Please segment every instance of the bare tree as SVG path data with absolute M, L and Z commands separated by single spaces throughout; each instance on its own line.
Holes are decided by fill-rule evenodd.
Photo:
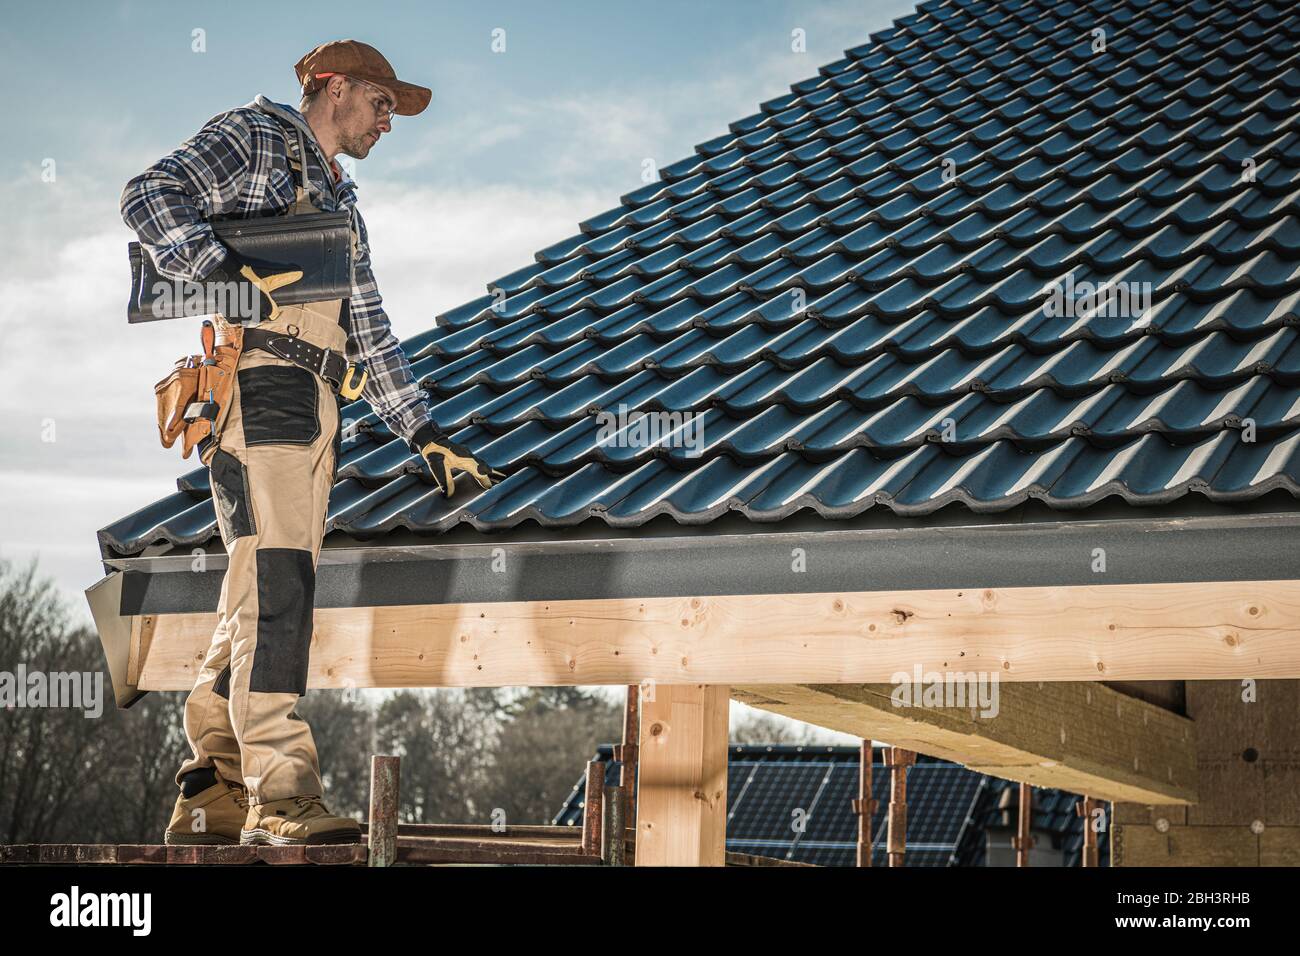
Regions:
M 174 775 L 182 760 L 189 755 L 183 724 L 185 695 L 180 692 L 152 692 L 139 699 L 128 711 L 115 709 L 110 694 L 105 712 L 111 746 L 96 754 L 98 770 L 94 791 L 83 810 L 87 824 L 68 837 L 74 842 L 86 841 L 92 832 L 96 841 L 159 843 L 178 792 Z
M 405 690 L 382 698 L 313 690 L 298 705 L 314 731 L 328 802 L 338 812 L 364 816 L 368 809 L 370 755 L 376 752 L 401 755 L 401 819 L 413 822 L 545 823 L 552 819 L 598 745 L 621 739 L 622 707 L 580 688 Z M 28 707 L 0 710 L 0 842 L 159 842 L 177 792 L 173 774 L 188 751 L 183 729 L 184 694 L 151 692 L 127 710 L 116 709 L 108 692 L 102 716 L 92 720 L 72 708 Z M 13 673 L 21 662 L 31 671 L 105 672 L 98 638 L 86 628 L 73 628 L 51 581 L 37 578 L 35 562 L 21 571 L 0 559 L 0 670 Z M 733 743 L 818 743 L 817 729 L 767 714 L 750 713 L 735 721 L 730 734 Z
M 380 704 L 376 720 L 376 745 L 380 751 L 401 756 L 400 817 L 409 822 L 463 822 L 479 818 L 484 812 L 474 799 L 480 793 L 491 766 L 496 729 L 492 706 L 482 706 L 482 695 L 461 690 L 407 691 L 397 693 Z
M 370 778 L 370 755 L 374 751 L 375 723 L 375 709 L 363 699 L 347 692 L 312 690 L 300 700 L 296 711 L 309 722 L 318 753 L 326 801 L 332 812 L 364 818 L 368 813 Z
M 82 709 L 48 706 L 18 706 L 15 700 L 0 717 L 0 839 L 7 843 L 32 842 L 75 831 L 92 814 L 86 802 L 95 791 L 102 765 L 99 755 L 110 745 L 109 720 L 86 718 Z M 37 579 L 35 559 L 23 570 L 16 570 L 8 561 L 0 561 L 0 669 L 9 673 L 15 686 L 20 668 L 28 673 L 93 672 L 101 668 L 93 638 L 85 628 L 69 629 L 67 610 L 49 579 Z
M 817 727 L 767 713 L 752 711 L 741 715 L 732 721 L 729 737 L 731 743 L 745 745 L 782 744 L 807 745 L 829 742 Z
M 528 824 L 549 823 L 570 793 L 574 783 L 599 744 L 621 739 L 622 707 L 577 688 L 530 688 L 508 707 L 509 717 L 498 736 L 493 769 L 484 797 L 509 823 Z

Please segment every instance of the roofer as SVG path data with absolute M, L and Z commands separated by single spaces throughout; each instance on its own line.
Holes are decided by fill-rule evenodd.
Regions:
M 160 272 L 180 281 L 238 283 L 246 294 L 222 301 L 253 303 L 246 313 L 215 316 L 215 341 L 235 354 L 228 391 L 208 395 L 218 406 L 198 445 L 200 460 L 208 467 L 219 530 L 229 557 L 218 604 L 218 624 L 185 708 L 184 725 L 192 753 L 176 774 L 181 793 L 164 837 L 168 844 L 231 843 L 285 845 L 360 841 L 357 822 L 330 813 L 324 804 L 317 752 L 311 730 L 294 709 L 307 684 L 316 566 L 341 445 L 340 397 L 360 394 L 384 423 L 424 460 L 445 496 L 454 492 L 453 470 L 464 471 L 484 489 L 501 475 L 440 432 L 388 321 L 371 268 L 366 228 L 356 208 L 356 185 L 334 161 L 339 152 L 361 160 L 390 128 L 392 115 L 415 116 L 428 106 L 431 90 L 398 80 L 388 61 L 375 48 L 351 39 L 322 44 L 295 64 L 303 95 L 299 110 L 264 98 L 215 116 L 193 137 L 125 185 L 121 212 Z M 301 271 L 262 276 L 215 236 L 210 220 L 350 211 L 353 271 L 350 298 L 278 306 L 273 295 L 302 277 Z

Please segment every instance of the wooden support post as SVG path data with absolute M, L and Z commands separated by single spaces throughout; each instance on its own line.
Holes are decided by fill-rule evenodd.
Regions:
M 1083 834 L 1083 844 L 1081 850 L 1081 866 L 1095 868 L 1099 866 L 1099 856 L 1097 834 L 1094 824 L 1094 811 L 1100 808 L 1100 802 L 1085 795 L 1076 805 L 1076 813 L 1083 818 L 1084 825 Z
M 369 853 L 368 866 L 392 866 L 397 860 L 397 850 L 400 767 L 400 757 L 387 755 L 372 755 L 372 779 L 369 814 L 368 835 Z
M 891 772 L 891 793 L 888 816 L 887 845 L 888 863 L 890 867 L 904 867 L 907 816 L 906 803 L 906 780 L 907 768 L 915 762 L 916 753 L 897 747 L 891 747 L 885 750 L 885 761 Z
M 1013 846 L 1016 851 L 1016 867 L 1029 867 L 1029 851 L 1033 847 L 1035 840 L 1030 834 L 1033 799 L 1033 789 L 1030 784 L 1022 782 L 1019 786 L 1018 815 L 1017 835 L 1012 839 Z
M 627 836 L 625 812 L 626 802 L 623 787 L 619 786 L 606 787 L 605 792 L 601 858 L 604 863 L 611 866 L 626 866 L 626 840 Z
M 860 763 L 859 796 L 851 802 L 853 811 L 858 817 L 856 866 L 869 868 L 872 864 L 872 822 L 877 803 L 873 798 L 873 747 L 870 739 L 864 739 L 861 744 Z
M 636 807 L 639 723 L 639 706 L 640 690 L 639 685 L 632 684 L 627 686 L 622 742 L 614 747 L 614 758 L 621 763 L 620 788 L 625 795 L 626 804 L 623 813 L 625 823 L 629 825 L 636 820 Z M 635 830 L 633 830 L 633 853 L 635 852 Z
M 595 856 L 599 856 L 601 852 L 601 839 L 605 770 L 606 766 L 604 762 L 590 761 L 587 765 L 585 785 L 582 841 L 581 846 L 584 854 Z
M 724 866 L 726 828 L 729 688 L 725 685 L 671 685 L 648 683 L 642 687 L 639 756 L 640 760 L 635 865 L 640 866 Z

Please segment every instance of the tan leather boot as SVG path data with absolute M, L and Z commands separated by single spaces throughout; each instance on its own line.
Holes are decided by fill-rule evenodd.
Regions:
M 179 795 L 163 841 L 168 845 L 232 845 L 240 842 L 241 828 L 247 817 L 249 807 L 246 789 L 242 786 L 218 776 L 215 784 L 189 798 Z
M 360 825 L 351 818 L 331 814 L 317 795 L 302 795 L 257 805 L 250 805 L 240 835 L 240 843 L 245 845 L 256 844 L 287 845 L 361 843 Z

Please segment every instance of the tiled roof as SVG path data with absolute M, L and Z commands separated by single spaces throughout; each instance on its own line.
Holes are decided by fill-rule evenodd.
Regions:
M 959 840 L 952 861 L 955 866 L 985 866 L 988 842 L 984 836 L 990 828 L 996 827 L 1014 830 L 1017 822 L 1018 784 L 1001 778 L 986 777 L 984 785 Z M 1060 849 L 1065 866 L 1079 866 L 1084 836 L 1084 822 L 1077 812 L 1080 796 L 1055 789 L 1034 787 L 1033 792 L 1033 808 L 1031 816 L 1031 830 L 1041 848 Z M 1103 801 L 1100 805 L 1105 829 L 1098 834 L 1097 845 L 1099 866 L 1109 866 L 1111 804 Z
M 841 746 L 732 746 L 729 753 L 726 849 L 730 851 L 829 866 L 855 866 L 857 821 L 849 803 L 858 793 L 859 749 Z M 985 866 L 986 832 L 989 827 L 1015 825 L 1014 783 L 975 772 L 958 764 L 920 754 L 907 777 L 907 866 Z M 1033 828 L 1042 848 L 1060 849 L 1062 866 L 1078 866 L 1084 823 L 1073 811 L 1080 797 L 1053 789 L 1034 788 Z M 872 793 L 877 802 L 872 825 L 873 865 L 884 866 L 890 772 L 884 765 L 880 747 L 873 750 Z M 581 825 L 585 793 L 584 774 L 552 822 L 561 825 Z M 593 759 L 606 762 L 606 785 L 619 783 L 620 766 L 612 761 L 612 748 L 603 744 Z M 1104 833 L 1098 840 L 1102 865 L 1108 865 L 1108 839 Z M 1009 817 L 999 806 L 1006 789 L 1013 790 Z M 804 824 L 801 833 L 791 826 L 798 819 Z
M 402 527 L 418 532 L 508 528 L 530 519 L 557 529 L 586 521 L 636 527 L 661 514 L 695 525 L 734 511 L 754 521 L 776 521 L 803 509 L 842 519 L 877 506 L 909 518 L 958 502 L 977 512 L 1003 511 L 1034 497 L 1057 509 L 1084 507 L 1115 494 L 1136 505 L 1168 503 L 1191 493 L 1220 502 L 1248 501 L 1277 488 L 1300 496 L 1300 220 L 1300 11 L 1286 3 L 1027 0 L 1001 3 L 934 0 L 707 142 L 519 270 L 488 284 L 488 294 L 438 316 L 438 326 L 403 343 L 442 426 L 511 476 L 489 491 L 442 499 L 408 449 L 360 402 L 343 409 L 360 427 L 345 447 L 328 526 L 365 539 Z M 181 477 L 177 494 L 101 531 L 105 554 L 133 555 L 156 541 L 192 547 L 217 535 L 205 469 Z M 598 413 L 624 410 L 702 414 L 699 447 L 601 438 Z M 1107 282 L 1149 297 L 1149 308 L 1122 317 L 1069 302 L 1059 316 L 1043 306 L 1053 282 L 1079 292 Z

